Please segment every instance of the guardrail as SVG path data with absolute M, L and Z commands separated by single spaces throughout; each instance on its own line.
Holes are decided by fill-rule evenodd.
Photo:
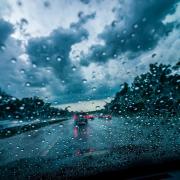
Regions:
M 49 120 L 40 122 L 32 123 L 25 125 L 21 126 L 11 127 L 5 128 L 0 130 L 0 139 L 6 138 L 12 136 L 16 134 L 20 134 L 31 130 L 35 130 L 45 126 L 61 122 L 69 119 L 67 118 L 61 118 L 63 119 L 59 119 L 50 121 Z

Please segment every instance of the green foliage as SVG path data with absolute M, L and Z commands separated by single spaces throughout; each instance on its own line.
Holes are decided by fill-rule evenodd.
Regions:
M 180 75 L 174 72 L 180 67 L 177 63 L 172 69 L 170 65 L 166 65 L 160 64 L 161 65 L 155 64 L 150 64 L 149 68 L 149 72 L 136 77 L 130 87 L 127 83 L 124 83 L 123 88 L 118 92 L 113 100 L 105 106 L 105 111 L 107 111 L 116 114 L 126 115 L 139 114 L 143 114 L 151 116 L 158 115 L 178 115 L 179 111 L 180 93 L 179 89 L 180 81 Z
M 0 119 L 26 119 L 28 120 L 38 118 L 44 118 L 42 119 L 50 118 L 66 116 L 69 112 L 66 110 L 61 110 L 53 107 L 52 108 L 50 103 L 46 103 L 41 99 L 38 97 L 33 97 L 20 99 L 10 96 L 0 89 Z

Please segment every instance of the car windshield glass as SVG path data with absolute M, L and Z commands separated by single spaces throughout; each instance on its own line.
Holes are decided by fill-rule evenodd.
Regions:
M 104 174 L 113 171 L 124 172 L 128 177 L 133 174 L 125 171 L 132 167 L 158 165 L 163 164 L 175 166 L 175 162 L 180 162 L 180 81 L 180 0 L 27 0 L 0 0 L 0 179 L 20 179 L 72 178 L 94 176 L 100 173 Z M 142 173 L 139 168 L 137 172 Z

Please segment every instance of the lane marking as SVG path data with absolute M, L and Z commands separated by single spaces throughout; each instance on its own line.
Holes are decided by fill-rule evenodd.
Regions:
M 60 137 L 55 140 L 57 141 L 52 141 L 54 142 L 50 145 L 48 145 L 48 147 L 42 154 L 42 156 L 46 156 L 52 148 L 53 148 L 60 138 Z
M 43 150 L 42 156 L 46 156 L 49 152 L 55 145 L 59 140 L 60 140 L 61 136 L 57 136 L 56 140 L 53 140 L 51 144 L 47 146 L 49 147 L 44 151 Z

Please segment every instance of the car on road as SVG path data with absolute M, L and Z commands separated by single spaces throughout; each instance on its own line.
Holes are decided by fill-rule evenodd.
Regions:
M 84 115 L 84 119 L 85 118 L 88 120 L 92 120 L 96 117 L 93 115 L 86 114 L 88 115 Z
M 85 116 L 87 115 L 84 113 L 75 113 L 73 116 L 73 118 L 75 125 L 79 125 L 77 126 L 82 125 L 86 125 L 88 120 Z

